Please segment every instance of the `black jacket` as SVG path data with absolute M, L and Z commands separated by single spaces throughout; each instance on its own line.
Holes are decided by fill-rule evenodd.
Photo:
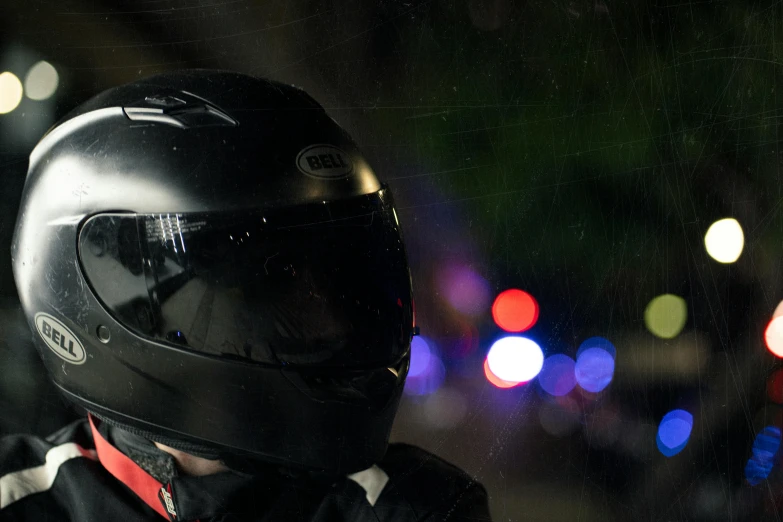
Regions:
M 95 421 L 95 435 L 88 419 L 70 424 L 46 439 L 25 435 L 12 435 L 0 439 L 0 522 L 48 520 L 90 522 L 122 520 L 127 522 L 173 520 L 223 521 L 398 522 L 431 521 L 477 522 L 490 520 L 486 490 L 462 471 L 432 454 L 410 445 L 392 444 L 383 460 L 368 470 L 335 481 L 318 479 L 308 475 L 295 475 L 271 468 L 269 473 L 253 475 L 232 471 L 201 477 L 178 476 L 172 457 L 145 439 Z

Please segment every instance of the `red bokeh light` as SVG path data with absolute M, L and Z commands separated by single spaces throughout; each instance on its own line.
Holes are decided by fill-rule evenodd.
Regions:
M 507 381 L 499 378 L 491 371 L 489 367 L 489 363 L 487 358 L 485 358 L 484 365 L 484 372 L 487 379 L 490 383 L 499 388 L 509 388 L 517 386 L 524 383 L 520 382 Z
M 532 327 L 537 321 L 539 314 L 539 306 L 536 300 L 528 293 L 518 289 L 509 289 L 499 294 L 495 300 L 492 307 L 492 313 L 495 323 L 504 330 L 510 332 L 522 332 Z
M 778 357 L 783 358 L 783 316 L 779 316 L 772 319 L 766 329 L 765 334 L 765 340 L 767 347 L 771 353 Z
M 770 376 L 767 381 L 767 393 L 770 400 L 779 404 L 783 404 L 783 369 L 779 369 Z

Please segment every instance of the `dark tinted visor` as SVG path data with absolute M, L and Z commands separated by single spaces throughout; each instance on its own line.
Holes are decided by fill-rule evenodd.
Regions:
M 211 355 L 268 364 L 367 368 L 397 364 L 409 349 L 413 323 L 410 276 L 397 219 L 388 190 L 348 200 L 305 205 L 282 209 L 239 213 L 143 214 L 101 214 L 88 219 L 79 236 L 81 263 L 90 284 L 114 317 L 139 335 Z

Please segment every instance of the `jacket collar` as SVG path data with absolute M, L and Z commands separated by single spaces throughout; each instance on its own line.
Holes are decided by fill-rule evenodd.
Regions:
M 231 505 L 241 497 L 247 495 L 252 486 L 255 496 L 273 496 L 276 482 L 272 480 L 261 481 L 251 476 L 230 471 L 199 477 L 181 476 L 177 474 L 173 457 L 145 439 L 108 425 L 89 415 L 89 420 L 99 460 L 109 473 L 129 488 L 154 511 L 171 521 L 180 520 L 186 521 L 204 519 L 228 512 Z M 143 468 L 129 455 L 142 462 L 155 476 Z

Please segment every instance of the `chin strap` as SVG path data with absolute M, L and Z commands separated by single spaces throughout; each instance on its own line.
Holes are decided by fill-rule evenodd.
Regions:
M 89 420 L 99 461 L 109 473 L 129 488 L 152 509 L 165 518 L 171 521 L 177 521 L 178 517 L 173 496 L 171 483 L 163 484 L 149 474 L 131 459 L 109 443 L 100 433 L 96 427 L 93 415 L 88 413 Z

